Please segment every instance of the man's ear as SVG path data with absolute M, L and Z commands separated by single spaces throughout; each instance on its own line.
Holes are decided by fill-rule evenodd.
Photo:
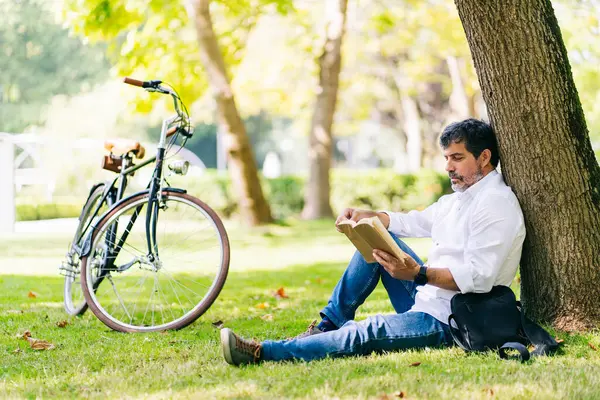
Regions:
M 480 163 L 481 161 L 481 166 L 482 168 L 488 166 L 486 165 L 491 165 L 491 151 L 488 149 L 484 149 L 480 155 L 479 158 Z

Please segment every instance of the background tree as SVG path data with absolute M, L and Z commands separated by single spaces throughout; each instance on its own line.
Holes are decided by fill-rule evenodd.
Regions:
M 319 58 L 319 85 L 310 130 L 309 167 L 309 176 L 305 192 L 305 205 L 301 216 L 306 219 L 314 219 L 334 216 L 329 202 L 330 192 L 330 185 L 329 176 L 331 163 L 333 140 L 332 129 L 337 100 L 342 58 L 341 52 L 344 33 L 348 0 L 328 0 L 326 4 L 326 14 L 328 18 L 326 25 L 326 37 L 322 53 Z
M 230 81 L 213 26 L 210 11 L 210 0 L 189 0 L 189 10 L 190 18 L 195 24 L 199 44 L 201 59 L 209 81 L 209 85 L 216 102 L 219 128 L 222 132 L 229 163 L 229 168 L 233 184 L 238 194 L 241 213 L 247 224 L 254 225 L 271 222 L 272 218 L 269 206 L 265 198 L 259 181 L 257 168 L 246 130 L 239 113 L 236 105 Z
M 241 0 L 228 2 L 219 8 L 222 33 L 222 40 L 226 43 L 221 53 L 211 16 L 210 1 L 189 1 L 189 18 L 183 4 L 161 0 L 113 0 L 109 1 L 86 0 L 82 2 L 68 2 L 65 8 L 65 18 L 75 31 L 93 40 L 102 40 L 110 43 L 117 70 L 120 74 L 159 77 L 181 90 L 182 97 L 189 102 L 199 99 L 208 87 L 212 90 L 216 104 L 217 121 L 224 136 L 225 147 L 230 161 L 229 169 L 233 184 L 238 195 L 238 204 L 243 218 L 248 224 L 253 225 L 271 221 L 270 210 L 262 192 L 255 162 L 245 128 L 236 107 L 226 65 L 238 65 L 243 55 L 243 48 L 248 35 L 261 12 L 270 6 L 281 12 L 286 10 L 287 1 L 270 1 L 256 2 Z M 138 111 L 149 111 L 151 107 L 150 97 L 142 95 L 138 105 Z
M 522 295 L 527 312 L 535 318 L 551 322 L 560 329 L 580 329 L 594 327 L 600 320 L 600 169 L 594 157 L 584 116 L 559 27 L 550 0 L 492 2 L 480 0 L 455 0 L 466 33 L 491 121 L 498 135 L 504 177 L 519 199 L 526 219 L 527 236 L 521 261 Z

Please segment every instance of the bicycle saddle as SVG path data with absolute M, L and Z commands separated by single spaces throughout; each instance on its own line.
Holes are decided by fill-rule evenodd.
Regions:
M 139 141 L 117 138 L 119 139 L 110 139 L 106 140 L 104 144 L 104 148 L 113 154 L 119 156 L 131 152 L 136 158 L 141 159 L 145 156 L 145 148 L 141 145 Z

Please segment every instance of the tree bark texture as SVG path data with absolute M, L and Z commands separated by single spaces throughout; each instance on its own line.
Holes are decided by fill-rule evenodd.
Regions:
M 319 58 L 319 84 L 315 106 L 311 123 L 309 149 L 309 178 L 305 192 L 305 203 L 301 218 L 308 219 L 315 219 L 333 216 L 330 201 L 330 181 L 329 177 L 331 164 L 333 139 L 332 128 L 336 105 L 341 67 L 341 48 L 345 27 L 347 0 L 328 0 L 326 36 L 323 52 Z
M 490 119 L 498 137 L 503 175 L 518 197 L 525 217 L 527 233 L 521 261 L 522 295 L 526 312 L 536 319 L 553 323 L 558 329 L 573 330 L 591 328 L 600 321 L 600 170 L 593 153 L 583 113 L 558 24 L 550 0 L 508 0 L 500 2 L 493 0 L 455 0 L 470 47 Z
M 228 167 L 234 189 L 237 195 L 241 214 L 246 224 L 251 226 L 272 222 L 270 208 L 263 194 L 258 175 L 258 169 L 246 130 L 237 108 L 224 60 L 219 48 L 218 41 L 214 30 L 210 12 L 210 0 L 189 0 L 188 11 L 196 29 L 202 62 L 208 77 L 209 85 L 217 105 L 217 117 L 220 132 L 228 159 Z

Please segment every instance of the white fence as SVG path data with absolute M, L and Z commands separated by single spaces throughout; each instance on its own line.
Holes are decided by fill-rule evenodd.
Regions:
M 0 233 L 9 232 L 13 232 L 15 220 L 15 190 L 14 145 L 8 138 L 3 135 L 0 138 Z
M 45 168 L 40 154 L 46 141 L 40 135 L 27 133 L 21 134 L 12 134 L 0 132 L 0 233 L 13 232 L 16 217 L 15 206 L 15 195 L 25 186 L 40 185 L 45 187 L 46 201 L 52 201 L 56 185 L 56 177 Z M 97 139 L 78 139 L 65 146 L 74 149 L 102 149 L 104 140 Z M 193 166 L 204 169 L 205 165 L 194 153 L 184 148 L 174 149 L 178 156 L 188 161 Z

